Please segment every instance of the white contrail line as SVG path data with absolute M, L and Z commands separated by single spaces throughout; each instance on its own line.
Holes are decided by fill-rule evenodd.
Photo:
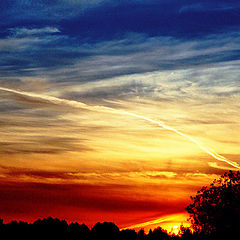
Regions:
M 168 126 L 164 123 L 159 121 L 156 121 L 146 117 L 132 113 L 126 113 L 129 115 L 136 116 L 134 117 L 140 118 L 145 120 L 156 124 L 167 130 L 172 131 L 185 138 L 191 141 L 197 145 L 198 147 L 211 156 L 217 160 L 225 162 L 236 168 L 240 169 L 240 167 L 238 163 L 234 162 L 229 160 L 223 156 L 212 152 L 203 146 L 196 140 L 190 136 L 187 135 L 173 128 Z
M 8 92 L 26 97 L 37 98 L 54 104 L 71 106 L 71 107 L 84 109 L 92 111 L 95 111 L 109 113 L 125 115 L 127 115 L 140 119 L 142 119 L 155 124 L 165 129 L 176 133 L 177 134 L 194 143 L 201 149 L 206 153 L 216 159 L 216 160 L 224 162 L 238 169 L 240 169 L 240 168 L 239 164 L 228 159 L 221 155 L 214 153 L 213 152 L 209 150 L 196 140 L 190 136 L 187 135 L 165 124 L 164 122 L 160 121 L 153 120 L 147 117 L 133 113 L 122 110 L 117 110 L 109 107 L 101 106 L 91 106 L 84 103 L 73 100 L 68 100 L 50 96 L 22 91 L 15 90 L 7 88 L 0 87 L 0 90 L 3 91 Z

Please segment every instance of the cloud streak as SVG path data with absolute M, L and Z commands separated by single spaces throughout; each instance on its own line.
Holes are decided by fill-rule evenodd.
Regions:
M 133 225 L 123 228 L 124 229 L 130 229 L 143 228 L 148 226 L 148 227 L 152 225 L 157 225 L 168 222 L 174 222 L 174 219 L 176 222 L 176 214 L 172 215 L 170 215 L 159 218 L 145 222 Z M 178 215 L 182 216 L 185 214 L 180 214 Z M 185 222 L 187 216 L 183 216 L 185 217 Z
M 0 68 L 1 74 L 0 81 L 11 83 L 12 79 L 16 78 L 20 79 L 26 77 L 34 76 L 52 83 L 66 84 L 87 83 L 96 81 L 100 79 L 107 79 L 118 76 L 129 75 L 135 73 L 143 73 L 155 71 L 161 71 L 194 68 L 204 68 L 207 64 L 212 66 L 217 63 L 240 59 L 239 50 L 239 34 L 235 31 L 229 31 L 225 33 L 214 34 L 199 38 L 197 41 L 194 39 L 185 39 L 169 36 L 155 36 L 151 37 L 142 33 L 138 33 L 126 32 L 123 36 L 119 36 L 109 40 L 103 39 L 93 42 L 86 39 L 78 39 L 71 35 L 67 35 L 61 28 L 46 25 L 45 27 L 32 28 L 22 27 L 8 28 L 8 35 L 4 38 L 0 38 Z
M 0 87 L 0 90 L 3 91 L 22 96 L 45 101 L 53 104 L 70 106 L 76 108 L 85 109 L 85 110 L 101 112 L 113 114 L 127 115 L 130 116 L 150 122 L 159 126 L 165 129 L 173 132 L 181 136 L 197 145 L 199 148 L 209 155 L 216 159 L 216 160 L 224 162 L 238 169 L 240 169 L 240 168 L 239 164 L 230 160 L 219 154 L 215 153 L 211 151 L 205 147 L 198 141 L 190 136 L 187 135 L 176 129 L 169 126 L 163 122 L 154 120 L 144 116 L 129 112 L 122 110 L 114 109 L 109 107 L 101 106 L 91 106 L 84 103 L 72 100 L 68 100 L 55 97 L 51 96 L 48 96 L 40 94 L 32 93 L 21 91 Z

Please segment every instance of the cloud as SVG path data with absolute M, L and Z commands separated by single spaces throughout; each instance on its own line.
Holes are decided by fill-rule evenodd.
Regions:
M 21 78 L 32 77 L 41 78 L 52 83 L 69 83 L 73 82 L 81 83 L 101 80 L 119 76 L 156 71 L 176 70 L 209 66 L 219 63 L 239 60 L 239 35 L 236 31 L 227 34 L 213 35 L 201 38 L 197 41 L 193 40 L 186 40 L 170 37 L 150 37 L 140 34 L 128 34 L 123 37 L 108 41 L 101 41 L 93 43 L 86 41 L 78 41 L 73 37 L 68 36 L 61 32 L 55 35 L 50 32 L 58 30 L 50 26 L 42 28 L 29 29 L 25 28 L 17 31 L 27 32 L 25 35 L 9 35 L 7 38 L 0 40 L 0 48 L 2 52 L 0 59 L 1 67 L 1 77 L 0 81 L 7 82 L 14 78 Z M 42 33 L 39 35 L 29 35 L 28 32 L 36 32 Z
M 181 10 L 180 8 L 179 13 L 182 13 L 190 11 L 203 11 L 207 9 L 206 3 L 205 6 L 201 3 L 199 3 L 197 4 L 188 5 L 181 7 Z
M 239 9 L 240 5 L 240 4 L 235 2 L 236 3 L 223 1 L 215 2 L 208 2 L 202 1 L 204 2 L 199 1 L 201 2 L 194 4 L 185 5 L 180 8 L 179 13 L 194 12 L 198 12 L 217 11 L 236 11 L 236 14 Z
M 240 167 L 237 162 L 232 162 L 232 161 L 219 154 L 215 153 L 204 146 L 199 141 L 188 135 L 170 126 L 162 121 L 157 121 L 147 117 L 148 116 L 133 113 L 122 110 L 115 109 L 103 106 L 92 106 L 76 101 L 63 99 L 50 96 L 43 95 L 13 90 L 12 89 L 0 88 L 0 90 L 15 95 L 32 100 L 30 99 L 38 99 L 41 101 L 48 102 L 52 104 L 69 106 L 73 108 L 85 109 L 90 111 L 94 111 L 102 113 L 109 113 L 112 115 L 118 114 L 120 115 L 129 116 L 149 122 L 154 124 L 164 129 L 172 132 L 178 135 L 179 135 L 187 140 L 192 142 L 198 146 L 202 151 L 208 154 L 217 160 L 225 162 L 232 166 L 233 166 L 240 169 Z
M 240 5 L 233 1 L 212 1 L 209 3 L 204 0 L 198 1 L 198 4 L 191 0 L 177 1 L 178 0 L 164 1 L 158 1 L 154 0 L 146 1 L 139 0 L 125 1 L 102 0 L 90 1 L 72 1 L 62 0 L 50 1 L 41 0 L 36 3 L 35 1 L 21 1 L 13 0 L 12 2 L 6 1 L 2 3 L 0 12 L 4 20 L 0 23 L 3 29 L 9 26 L 23 27 L 42 26 L 48 24 L 59 26 L 68 35 L 73 35 L 79 38 L 104 39 L 111 39 L 127 32 L 132 32 L 145 33 L 154 36 L 180 35 L 180 36 L 205 34 L 213 31 L 217 31 L 221 28 L 227 26 L 236 26 L 240 23 L 237 14 Z M 215 11 L 216 19 L 208 9 L 216 9 L 220 11 Z M 195 11 L 195 16 L 191 15 L 192 11 Z M 221 17 L 221 21 L 216 20 Z M 207 26 L 204 21 L 208 22 Z M 223 16 L 222 11 L 225 11 Z M 180 12 L 185 14 L 178 14 Z
M 102 86 L 97 86 L 92 88 L 90 87 L 89 86 L 88 90 L 78 91 L 66 91 L 66 92 L 63 96 L 64 98 L 71 99 L 75 99 L 77 100 L 82 99 L 85 101 L 97 104 L 98 103 L 103 102 L 101 103 L 106 104 L 108 100 L 116 100 L 116 99 L 120 100 L 124 100 L 133 98 L 138 97 L 144 97 L 153 96 L 153 95 L 156 90 L 157 86 L 151 85 L 142 81 L 123 81 L 123 82 L 119 79 L 118 83 L 114 82 L 109 79 L 105 84 L 103 82 Z M 109 106 L 111 105 L 109 102 Z
M 14 154 L 18 155 L 19 154 L 57 154 L 65 152 L 73 151 L 78 152 L 92 151 L 91 147 L 85 145 L 80 143 L 79 144 L 80 140 L 79 138 L 77 139 L 78 143 L 76 145 L 76 139 L 57 137 L 50 138 L 42 136 L 38 136 L 40 137 L 23 137 L 19 140 L 15 142 L 11 141 L 12 142 L 3 141 L 5 142 L 0 142 L 0 154 L 5 154 L 9 155 Z
M 50 27 L 46 26 L 47 27 L 39 28 L 25 28 L 27 27 L 20 28 L 13 28 L 9 29 L 10 31 L 14 36 L 20 38 L 18 37 L 35 36 L 39 36 L 43 35 L 56 33 L 60 33 L 60 30 L 58 28 L 54 27 Z
M 229 171 L 227 170 L 236 171 L 234 170 L 236 169 L 222 166 L 220 166 L 215 162 L 210 162 L 208 163 L 210 167 L 222 170 Z
M 85 170 L 63 171 L 62 170 L 56 171 L 52 170 L 52 171 L 32 169 L 30 168 L 24 168 L 12 167 L 0 166 L 1 172 L 4 177 L 9 179 L 16 179 L 24 181 L 26 178 L 28 182 L 37 182 L 48 183 L 52 181 L 64 182 L 73 183 L 80 183 L 84 181 L 88 181 L 90 182 L 95 181 L 99 183 L 106 183 L 111 180 L 111 181 L 116 182 L 121 178 L 123 183 L 127 181 L 132 181 L 138 179 L 142 179 L 147 182 L 150 179 L 157 179 L 161 180 L 170 179 L 176 179 L 181 180 L 183 176 L 179 175 L 175 172 L 159 171 L 134 171 L 130 169 L 110 169 L 106 171 L 92 171 L 90 172 Z
M 24 180 L 27 176 L 28 182 L 40 182 L 45 183 L 51 181 L 49 180 L 58 181 L 70 181 L 74 182 L 74 180 L 84 180 L 88 178 L 89 177 L 94 175 L 94 173 L 79 172 L 53 171 L 40 170 L 28 168 L 24 168 L 10 167 L 0 166 L 1 171 L 3 176 L 5 174 L 5 178 L 20 179 Z
M 17 1 L 19 0 L 14 0 L 12 1 L 6 1 L 1 4 L 1 11 L 0 11 L 3 16 L 12 16 L 5 19 L 1 24 L 2 25 L 16 24 L 17 25 L 22 23 L 26 23 L 33 22 L 40 24 L 41 21 L 45 23 L 50 22 L 58 22 L 62 20 L 72 18 L 82 14 L 90 8 L 99 6 L 103 3 L 109 1 L 99 0 L 90 0 L 92 1 L 78 0 L 74 1 L 70 0 L 62 0 L 64 1 L 59 0 L 48 2 L 50 1 L 40 0 L 38 2 L 31 0 Z
M 138 229 L 144 229 L 146 232 L 146 228 L 149 229 L 154 229 L 158 227 L 159 225 L 164 229 L 169 231 L 170 233 L 171 229 L 167 229 L 166 229 L 164 225 L 165 225 L 169 228 L 171 228 L 170 227 L 166 225 L 172 225 L 171 226 L 172 229 L 175 224 L 179 224 L 180 218 L 181 220 L 181 225 L 187 226 L 190 225 L 188 221 L 187 223 L 188 215 L 189 214 L 183 213 L 178 213 L 176 214 L 164 216 L 160 218 L 154 219 L 146 222 L 140 223 L 124 228 L 125 229 L 133 229 L 131 228 Z M 179 225 L 178 227 L 180 227 Z

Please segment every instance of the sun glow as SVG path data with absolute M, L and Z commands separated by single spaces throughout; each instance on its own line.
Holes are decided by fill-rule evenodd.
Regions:
M 160 218 L 154 219 L 149 221 L 134 225 L 123 228 L 124 229 L 134 229 L 138 230 L 143 229 L 147 232 L 151 229 L 153 230 L 154 229 L 160 226 L 160 227 L 168 232 L 168 233 L 178 235 L 180 232 L 180 228 L 181 226 L 186 227 L 190 227 L 190 223 L 187 221 L 188 217 L 188 215 L 184 213 L 178 213 L 180 214 L 175 214 L 164 216 Z
M 178 236 L 176 235 L 179 235 L 180 231 L 180 226 L 176 225 L 175 224 L 172 228 L 172 229 L 170 233 L 170 234 Z

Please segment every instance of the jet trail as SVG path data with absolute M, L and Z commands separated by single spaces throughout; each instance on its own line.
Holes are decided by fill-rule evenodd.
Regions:
M 0 87 L 0 91 L 3 91 L 26 97 L 35 98 L 43 100 L 43 101 L 59 105 L 63 105 L 70 106 L 75 108 L 79 108 L 88 110 L 93 111 L 116 114 L 127 115 L 140 119 L 142 119 L 155 124 L 165 129 L 176 133 L 177 134 L 194 143 L 202 150 L 209 155 L 216 159 L 216 160 L 224 162 L 238 169 L 240 169 L 240 168 L 239 164 L 228 159 L 221 155 L 214 153 L 213 152 L 209 150 L 196 140 L 190 136 L 187 135 L 165 124 L 164 122 L 160 121 L 153 120 L 147 117 L 133 113 L 122 110 L 117 110 L 109 107 L 101 106 L 94 106 L 88 105 L 84 103 L 73 100 L 68 100 L 50 96 L 22 91 L 15 90 L 6 88 Z

